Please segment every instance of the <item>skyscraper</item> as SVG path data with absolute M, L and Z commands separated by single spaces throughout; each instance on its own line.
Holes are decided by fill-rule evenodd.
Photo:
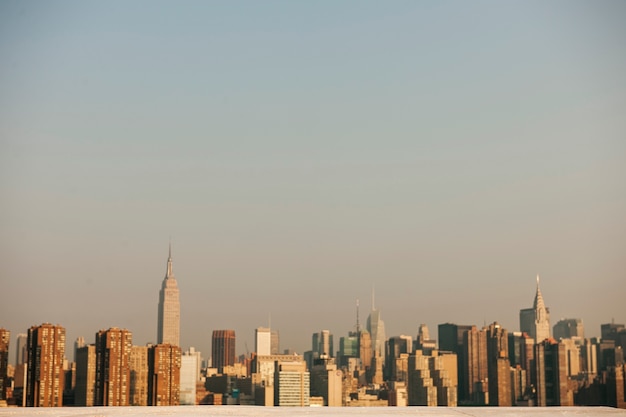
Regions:
M 0 400 L 7 400 L 6 391 L 9 386 L 7 372 L 8 370 L 8 363 L 10 335 L 10 331 L 0 327 Z
M 170 243 L 166 275 L 162 283 L 162 287 L 159 294 L 158 315 L 158 327 L 157 344 L 168 344 L 180 346 L 180 310 L 179 291 L 176 279 L 173 273 L 172 266 L 171 245 Z
M 461 372 L 461 376 L 464 380 L 464 387 L 465 391 L 463 395 L 465 400 L 475 405 L 485 405 L 489 404 L 488 383 L 488 371 L 487 334 L 486 330 L 479 330 L 473 325 L 470 330 L 465 331 L 463 335 L 463 347 L 464 363 L 465 369 Z
M 27 356 L 28 348 L 27 341 L 28 339 L 27 334 L 21 333 L 17 335 L 16 342 L 17 346 L 16 365 L 21 365 L 27 363 Z
M 255 351 L 257 355 L 271 355 L 271 332 L 270 328 L 260 327 L 255 330 Z
M 130 357 L 132 345 L 132 333 L 125 329 L 111 328 L 107 330 L 102 330 L 96 333 L 96 405 L 103 406 L 128 406 L 130 398 Z
M 323 330 L 318 333 L 314 333 L 312 337 L 312 350 L 315 358 L 319 358 L 323 356 L 321 355 L 326 355 L 330 357 L 334 357 L 333 348 L 333 336 L 329 330 Z
M 573 391 L 568 383 L 566 359 L 566 346 L 550 338 L 544 340 L 535 346 L 536 386 L 537 406 L 573 406 Z
M 31 327 L 28 332 L 28 356 L 26 398 L 26 406 L 35 407 L 62 407 L 62 397 L 64 386 L 63 362 L 65 351 L 65 328 L 59 325 L 53 325 L 48 322 L 38 326 Z
M 537 276 L 537 288 L 533 306 L 534 307 L 520 310 L 520 330 L 527 333 L 538 343 L 550 337 L 550 329 L 549 310 L 545 305 L 539 286 L 539 276 Z
M 495 322 L 485 328 L 487 335 L 487 354 L 489 397 L 489 405 L 506 406 L 512 406 L 512 401 L 510 371 L 510 366 L 508 348 L 508 335 L 507 331 Z
M 384 357 L 385 355 L 385 348 L 386 338 L 384 322 L 382 321 L 380 311 L 375 308 L 374 299 L 374 290 L 372 290 L 372 310 L 367 320 L 366 326 L 371 337 L 372 351 L 372 355 Z
M 235 365 L 235 330 L 214 330 L 212 334 L 212 366 L 218 370 L 218 373 L 222 373 L 225 366 Z

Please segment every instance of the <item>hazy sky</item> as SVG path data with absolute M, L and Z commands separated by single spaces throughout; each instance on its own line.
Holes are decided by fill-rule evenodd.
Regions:
M 427 323 L 434 338 L 439 323 L 477 324 L 499 321 L 507 330 L 519 330 L 518 310 L 532 306 L 537 273 L 553 325 L 560 318 L 582 318 L 588 336 L 598 336 L 601 322 L 626 322 L 626 1 L 183 1 L 1 1 L 0 11 L 0 324 L 15 335 L 44 322 L 60 323 L 67 328 L 68 350 L 78 335 L 93 343 L 97 330 L 114 326 L 130 328 L 135 345 L 156 340 L 158 294 L 166 269 L 168 242 L 172 237 L 174 268 L 181 292 L 183 349 L 194 346 L 208 357 L 213 329 L 236 329 L 238 354 L 254 348 L 254 328 L 269 323 L 281 333 L 281 348 L 310 349 L 311 333 L 330 328 L 337 341 L 355 326 L 355 299 L 361 299 L 361 324 L 370 312 L 372 286 L 389 335 L 416 334 L 420 323 Z

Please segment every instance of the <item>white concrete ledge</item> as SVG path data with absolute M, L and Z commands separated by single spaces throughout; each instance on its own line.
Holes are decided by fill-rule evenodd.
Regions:
M 397 416 L 478 417 L 541 417 L 558 416 L 562 417 L 603 416 L 626 417 L 626 410 L 606 407 L 547 407 L 543 408 L 535 407 L 528 408 L 520 407 L 379 407 L 366 408 L 336 407 L 311 407 L 305 408 L 238 406 L 180 406 L 176 407 L 73 407 L 51 408 L 0 408 L 0 417 L 10 416 L 99 417 L 117 417 L 164 416 L 245 417 L 304 416 L 311 417 L 370 416 L 393 417 Z

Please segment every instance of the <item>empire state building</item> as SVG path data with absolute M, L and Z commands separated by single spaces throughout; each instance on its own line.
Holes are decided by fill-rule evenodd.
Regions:
M 170 243 L 166 275 L 162 283 L 162 287 L 159 294 L 158 315 L 158 327 L 157 344 L 171 344 L 176 346 L 180 346 L 180 310 L 179 291 L 176 279 L 173 274 L 172 268 L 171 245 Z

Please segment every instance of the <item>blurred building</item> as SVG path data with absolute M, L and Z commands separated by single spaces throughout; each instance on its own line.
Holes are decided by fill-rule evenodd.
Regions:
M 272 341 L 271 333 L 271 329 L 269 328 L 260 327 L 255 330 L 255 351 L 257 355 L 271 355 L 271 339 Z
M 17 334 L 16 343 L 16 366 L 24 364 L 27 364 L 28 349 L 28 345 L 27 343 L 28 339 L 28 335 L 23 333 Z
M 8 372 L 9 355 L 10 337 L 10 331 L 0 327 L 0 401 L 7 400 L 7 392 L 10 387 Z
M 131 406 L 147 406 L 149 394 L 148 387 L 148 378 L 149 372 L 148 357 L 149 346 L 132 346 L 130 353 L 130 385 L 129 402 Z
M 584 338 L 584 328 L 583 323 L 581 319 L 561 319 L 554 325 L 553 330 L 553 336 L 557 341 L 561 339 L 578 338 Z
M 180 405 L 196 405 L 196 382 L 198 381 L 197 364 L 198 359 L 197 355 L 188 352 L 184 352 L 181 358 L 180 377 Z

